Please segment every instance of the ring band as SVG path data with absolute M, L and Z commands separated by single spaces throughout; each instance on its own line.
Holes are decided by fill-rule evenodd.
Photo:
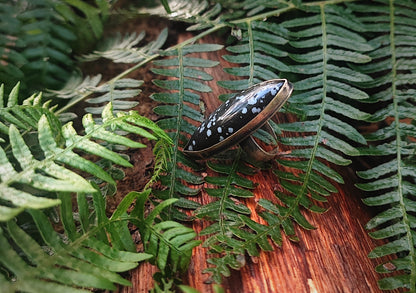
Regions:
M 279 148 L 277 144 L 274 147 L 272 151 L 267 151 L 261 146 L 257 142 L 251 134 L 249 137 L 241 142 L 240 145 L 244 151 L 251 160 L 264 162 L 269 161 L 276 157 L 279 151 Z M 266 131 L 274 137 L 275 141 L 277 141 L 277 136 L 268 122 L 260 128 Z

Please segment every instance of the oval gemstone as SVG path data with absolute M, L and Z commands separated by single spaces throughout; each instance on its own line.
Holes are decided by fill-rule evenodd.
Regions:
M 195 157 L 204 158 L 221 151 L 231 146 L 236 144 L 262 126 L 284 103 L 289 97 L 292 90 L 292 86 L 286 79 L 277 79 L 260 83 L 245 90 L 225 102 L 220 106 L 198 127 L 185 147 L 184 152 L 189 155 Z

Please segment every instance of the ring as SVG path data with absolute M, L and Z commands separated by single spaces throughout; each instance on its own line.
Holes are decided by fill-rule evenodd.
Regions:
M 256 130 L 266 125 L 266 131 L 276 137 L 275 133 L 267 122 L 272 117 L 276 114 L 289 98 L 293 90 L 292 84 L 285 79 L 273 79 L 255 85 L 239 93 L 219 106 L 195 131 L 184 148 L 183 153 L 192 159 L 206 159 L 223 151 L 237 144 L 241 143 L 252 158 L 263 161 L 272 159 L 278 150 L 277 148 L 271 152 L 264 150 L 251 136 Z

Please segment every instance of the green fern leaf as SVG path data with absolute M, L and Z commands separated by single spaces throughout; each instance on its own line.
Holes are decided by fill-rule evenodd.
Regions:
M 91 42 L 99 40 L 103 33 L 104 24 L 109 15 L 109 10 L 112 4 L 108 1 L 97 0 L 89 2 L 78 0 L 63 0 L 53 4 L 53 7 L 57 14 L 76 36 L 77 41 L 74 45 L 75 50 L 78 52 L 85 52 L 85 50 L 89 49 Z
M 200 244 L 200 241 L 194 240 L 196 233 L 190 228 L 186 227 L 179 223 L 172 221 L 158 221 L 157 218 L 163 210 L 178 200 L 176 198 L 169 199 L 160 203 L 145 217 L 145 204 L 150 194 L 150 189 L 140 194 L 137 194 L 136 206 L 131 215 L 135 218 L 131 221 L 139 228 L 146 251 L 154 256 L 154 261 L 165 277 L 171 277 L 178 272 L 184 271 L 188 266 L 192 253 L 192 249 Z
M 78 75 L 68 80 L 67 84 L 60 90 L 49 90 L 47 96 L 50 97 L 56 97 L 62 99 L 70 99 L 68 105 L 56 112 L 65 117 L 74 118 L 75 114 L 64 112 L 70 107 L 80 102 L 85 100 L 90 106 L 85 107 L 85 111 L 94 115 L 97 122 L 101 121 L 101 119 L 98 115 L 102 113 L 107 104 L 111 102 L 115 113 L 123 111 L 124 112 L 130 110 L 136 106 L 138 102 L 131 99 L 140 94 L 141 90 L 139 88 L 143 83 L 144 81 L 126 78 L 114 80 L 97 86 L 101 79 L 101 74 L 94 77 L 86 77 L 83 81 Z M 94 97 L 90 97 L 88 96 L 94 95 Z
M 113 114 L 111 103 L 102 111 L 102 124 L 96 124 L 90 114 L 84 117 L 85 136 L 78 135 L 69 123 L 61 127 L 57 119 L 50 119 L 38 109 L 50 110 L 39 107 L 40 99 L 34 96 L 24 101 L 23 107 L 17 103 L 18 87 L 10 95 L 6 110 L 20 118 L 25 117 L 22 113 L 37 113 L 30 118 L 39 120 L 36 125 L 30 125 L 22 129 L 37 133 L 38 149 L 31 149 L 17 127 L 6 120 L 4 124 L 8 129 L 9 145 L 5 145 L 9 152 L 0 147 L 0 173 L 1 219 L 4 223 L 0 228 L 0 242 L 4 248 L 1 254 L 1 270 L 8 273 L 10 280 L 1 275 L 1 286 L 11 292 L 40 292 L 48 290 L 61 290 L 65 292 L 86 292 L 82 288 L 88 287 L 115 290 L 114 282 L 126 286 L 130 283 L 116 274 L 137 267 L 138 262 L 152 258 L 151 254 L 135 253 L 136 248 L 127 225 L 128 219 L 126 211 L 138 194 L 128 194 L 109 220 L 107 217 L 105 200 L 97 185 L 87 181 L 75 172 L 81 170 L 113 183 L 113 178 L 101 168 L 80 156 L 81 152 L 87 152 L 125 166 L 131 165 L 124 158 L 94 142 L 94 138 L 134 147 L 142 147 L 143 145 L 114 133 L 118 129 L 164 142 L 160 147 L 167 147 L 171 141 L 169 137 L 151 121 L 134 112 Z M 193 247 L 200 243 L 189 240 L 190 230 L 178 238 L 170 237 L 171 247 L 181 252 L 170 253 L 170 259 L 179 263 L 181 268 L 187 265 Z M 55 231 L 46 215 L 38 210 L 60 204 L 60 213 L 64 234 L 59 236 Z M 36 225 L 39 235 L 30 235 L 20 227 L 12 219 L 27 210 Z M 73 201 L 70 195 L 77 191 L 78 212 L 74 215 Z M 52 131 L 52 124 L 59 124 L 57 133 Z M 170 231 L 179 231 L 175 224 Z M 57 199 L 53 198 L 53 193 L 57 193 Z
M 39 120 L 42 115 L 46 116 L 54 132 L 59 131 L 60 123 L 56 118 L 52 108 L 50 108 L 48 104 L 40 105 L 42 94 L 33 95 L 22 102 L 22 105 L 19 105 L 18 95 L 19 96 L 20 83 L 17 83 L 6 100 L 7 101 L 6 106 L 2 103 L 0 103 L 0 124 L 0 133 L 7 135 L 9 134 L 9 130 L 8 125 L 12 124 L 20 129 L 28 132 L 34 129 L 37 129 L 37 125 Z M 4 88 L 3 84 L 0 88 L 0 100 L 3 102 L 4 96 Z M 3 138 L 7 140 L 9 138 L 5 137 Z
M 185 186 L 182 182 L 182 180 L 191 184 L 198 184 L 202 183 L 202 178 L 194 174 L 187 168 L 182 167 L 200 168 L 198 165 L 186 158 L 180 151 L 187 140 L 186 135 L 192 134 L 196 127 L 189 120 L 198 122 L 202 122 L 202 115 L 192 106 L 185 103 L 186 102 L 197 106 L 200 102 L 198 92 L 207 92 L 211 90 L 203 81 L 212 79 L 209 75 L 196 67 L 213 67 L 219 63 L 213 61 L 199 58 L 189 57 L 187 55 L 193 53 L 215 51 L 222 47 L 218 45 L 206 44 L 195 44 L 189 45 L 167 52 L 166 55 L 174 57 L 155 61 L 154 64 L 160 68 L 151 69 L 157 73 L 165 76 L 174 77 L 174 79 L 164 80 L 154 80 L 155 84 L 164 89 L 168 90 L 168 92 L 156 93 L 151 96 L 152 99 L 165 104 L 156 107 L 154 110 L 157 114 L 168 118 L 161 119 L 158 124 L 161 128 L 165 130 L 172 139 L 174 144 L 167 170 L 167 174 L 160 176 L 161 183 L 170 188 L 160 191 L 155 191 L 155 195 L 161 199 L 180 198 L 180 195 L 190 196 L 195 195 L 200 191 L 198 189 Z M 182 197 L 175 205 L 186 208 L 195 208 L 197 204 Z M 186 215 L 173 210 L 171 205 L 167 210 L 167 218 L 176 218 L 187 219 Z
M 71 55 L 75 49 L 83 51 L 101 36 L 103 28 L 103 22 L 108 15 L 110 4 L 106 1 L 97 0 L 95 4 L 82 2 L 78 0 L 64 1 L 35 0 L 28 3 L 22 0 L 18 0 L 13 3 L 2 3 L 0 9 L 0 15 L 6 25 L 0 30 L 0 36 L 3 66 L 0 71 L 1 81 L 5 83 L 8 91 L 18 80 L 22 81 L 22 91 L 31 93 L 36 90 L 42 90 L 46 88 L 58 89 L 69 79 L 76 70 L 76 65 Z
M 78 135 L 70 123 L 61 127 L 53 114 L 46 108 L 38 107 L 39 99 L 33 97 L 26 101 L 26 105 L 21 106 L 16 104 L 18 89 L 17 85 L 10 95 L 6 108 L 0 110 L 6 114 L 3 125 L 7 130 L 9 144 L 4 147 L 0 146 L 0 198 L 4 201 L 1 206 L 4 212 L 1 217 L 3 221 L 8 220 L 15 216 L 25 208 L 38 209 L 50 207 L 60 203 L 59 199 L 45 197 L 45 193 L 56 192 L 94 192 L 95 188 L 86 180 L 68 167 L 86 172 L 111 184 L 115 184 L 113 178 L 99 166 L 75 153 L 74 150 L 89 153 L 123 166 L 131 166 L 129 162 L 116 153 L 91 140 L 96 139 L 131 147 L 144 147 L 144 145 L 114 133 L 118 129 L 143 136 L 149 139 L 161 138 L 168 143 L 172 140 L 151 121 L 133 112 L 126 114 L 120 113 L 115 117 L 112 112 L 111 103 L 104 110 L 102 114 L 103 124 L 97 125 L 90 115 L 86 115 L 83 120 L 86 134 L 82 136 Z M 24 121 L 18 124 L 23 131 L 36 130 L 39 149 L 31 149 L 17 127 L 9 122 Z M 44 192 L 43 196 L 36 196 L 27 191 L 27 186 Z M 145 128 L 153 130 L 154 134 L 149 133 Z M 42 114 L 42 110 L 48 114 Z M 32 123 L 37 119 L 37 123 Z M 10 148 L 10 152 L 6 151 Z
M 341 58 L 348 55 L 366 52 L 372 48 L 365 41 L 354 29 L 361 30 L 360 24 L 346 26 L 337 20 L 341 18 L 352 18 L 330 5 L 324 5 L 314 14 L 284 22 L 280 25 L 287 30 L 288 44 L 298 52 L 304 50 L 305 54 L 288 54 L 291 60 L 290 71 L 302 78 L 294 83 L 295 91 L 286 110 L 302 115 L 308 121 L 283 124 L 271 123 L 276 132 L 302 133 L 301 136 L 289 137 L 284 136 L 279 139 L 281 143 L 299 148 L 278 160 L 279 164 L 298 169 L 301 173 L 296 176 L 286 171 L 274 171 L 280 179 L 282 185 L 294 198 L 277 192 L 276 196 L 286 205 L 276 210 L 266 209 L 262 216 L 271 213 L 268 217 L 276 217 L 275 224 L 282 223 L 291 218 L 298 224 L 307 229 L 314 228 L 301 214 L 299 206 L 315 212 L 321 212 L 325 210 L 314 205 L 308 197 L 320 201 L 325 201 L 325 197 L 337 191 L 328 179 L 341 183 L 343 179 L 339 174 L 326 165 L 324 161 L 342 165 L 348 164 L 349 160 L 338 155 L 339 152 L 349 156 L 356 156 L 360 154 L 352 142 L 366 144 L 365 138 L 349 123 L 349 119 L 364 120 L 370 116 L 350 104 L 356 101 L 368 98 L 366 93 L 357 88 L 356 83 L 370 81 L 370 77 L 361 73 L 356 73 L 345 65 L 340 65 L 339 61 L 351 62 L 351 58 Z M 352 62 L 365 62 L 371 59 L 368 57 L 359 59 Z M 355 47 L 350 43 L 350 39 L 354 39 Z M 293 162 L 294 157 L 302 160 Z M 289 239 L 294 236 L 289 234 Z M 346 79 L 352 75 L 355 77 Z M 316 50 L 317 45 L 321 48 Z
M 2 185 L 9 186 L 13 182 L 31 185 L 32 187 L 49 191 L 68 191 L 72 190 L 77 192 L 82 191 L 89 192 L 93 191 L 89 183 L 85 181 L 82 177 L 54 163 L 45 164 L 41 161 L 36 160 L 17 129 L 13 124 L 9 128 L 10 143 L 14 158 L 18 161 L 20 168 L 25 171 L 19 173 L 15 171 L 12 179 L 8 182 L 2 182 Z M 43 132 L 41 128 L 40 130 L 39 137 L 40 144 L 46 144 L 47 142 L 45 138 L 41 136 Z M 44 115 L 40 121 L 40 129 L 45 121 Z M 44 172 L 47 176 L 46 176 L 36 172 L 39 171 Z
M 15 17 L 18 13 L 19 10 L 17 5 L 13 5 L 10 3 L 0 3 L 0 13 L 3 25 L 0 30 L 0 48 L 2 65 L 0 68 L 0 81 L 6 83 L 6 89 L 8 93 L 16 83 L 24 78 L 24 72 L 22 71 L 22 67 L 27 61 L 26 57 L 21 52 L 24 46 L 24 42 L 20 41 L 19 38 L 23 23 L 19 19 Z
M 161 48 L 165 42 L 168 34 L 167 29 L 163 29 L 156 40 L 138 48 L 136 46 L 145 38 L 145 33 L 143 32 L 138 35 L 135 33 L 121 37 L 119 34 L 112 38 L 104 40 L 102 44 L 98 46 L 97 50 L 90 54 L 82 56 L 80 60 L 87 61 L 94 61 L 100 58 L 104 58 L 109 59 L 116 63 L 138 63 L 148 58 Z
M 61 290 L 65 292 L 88 292 L 81 288 L 91 287 L 111 290 L 115 288 L 114 283 L 129 285 L 127 281 L 114 272 L 129 270 L 137 265 L 137 262 L 149 259 L 151 255 L 140 253 L 134 253 L 118 250 L 95 238 L 95 233 L 109 225 L 108 218 L 106 222 L 100 222 L 93 224 L 95 229 L 90 229 L 82 235 L 76 232 L 76 228 L 73 216 L 71 199 L 66 195 L 62 197 L 63 201 L 61 208 L 63 225 L 70 240 L 63 240 L 54 230 L 46 216 L 41 211 L 31 210 L 30 213 L 35 222 L 43 241 L 43 248 L 28 234 L 13 221 L 9 221 L 6 226 L 0 229 L 0 240 L 3 248 L 1 253 L 2 267 L 10 272 L 14 281 L 2 279 L 2 288 L 9 288 L 8 292 L 16 292 L 21 291 L 36 292 L 48 290 Z M 14 250 L 19 247 L 19 254 Z M 120 220 L 120 218 L 113 218 L 112 220 Z M 36 264 L 36 269 L 32 266 Z
M 120 234 L 120 224 L 127 229 L 127 221 L 124 217 L 125 212 L 137 195 L 132 196 L 127 195 L 123 205 L 119 207 L 110 219 L 105 216 L 106 209 L 102 194 L 95 190 L 93 198 L 93 209 L 82 207 L 86 199 L 85 195 L 78 194 L 78 206 L 80 215 L 85 212 L 88 220 L 76 221 L 73 210 L 72 201 L 69 194 L 58 194 L 62 202 L 60 209 L 60 214 L 65 233 L 61 235 L 55 232 L 48 218 L 41 211 L 33 210 L 29 212 L 36 225 L 41 240 L 34 241 L 34 236 L 30 235 L 17 225 L 14 220 L 8 222 L 0 228 L 0 241 L 3 247 L 0 258 L 2 271 L 7 271 L 11 279 L 2 278 L 2 288 L 12 292 L 26 291 L 31 292 L 42 292 L 46 290 L 61 290 L 65 292 L 89 292 L 81 288 L 98 288 L 110 290 L 115 290 L 114 282 L 126 286 L 130 284 L 116 273 L 137 267 L 138 262 L 150 259 L 152 255 L 144 253 L 129 252 L 122 248 L 117 248 L 116 241 L 108 242 L 107 234 L 113 240 L 114 235 Z M 129 232 L 127 236 L 133 246 L 133 251 L 136 250 Z M 117 229 L 113 229 L 113 225 L 118 223 Z M 104 239 L 99 239 L 103 232 L 104 232 Z
M 390 242 L 375 248 L 368 256 L 372 258 L 378 258 L 389 255 L 393 256 L 391 269 L 386 269 L 382 263 L 375 270 L 381 273 L 398 272 L 393 276 L 385 277 L 378 282 L 380 288 L 384 290 L 393 290 L 399 288 L 405 288 L 411 291 L 416 291 L 416 253 L 414 241 L 414 234 L 415 220 L 414 216 L 415 206 L 414 198 L 415 190 L 414 185 L 416 177 L 414 159 L 416 129 L 413 122 L 406 122 L 407 119 L 414 120 L 415 91 L 411 89 L 414 82 L 411 78 L 416 68 L 413 61 L 415 57 L 414 51 L 410 53 L 409 48 L 414 49 L 414 43 L 409 40 L 416 37 L 415 31 L 408 29 L 408 24 L 415 21 L 415 5 L 409 1 L 396 2 L 380 1 L 375 5 L 373 14 L 362 14 L 363 9 L 367 9 L 366 4 L 356 4 L 348 6 L 362 19 L 371 38 L 370 44 L 377 44 L 376 48 L 368 54 L 374 61 L 369 64 L 354 67 L 358 70 L 375 76 L 374 81 L 365 84 L 373 94 L 370 98 L 370 102 L 374 103 L 375 113 L 366 120 L 373 122 L 384 121 L 388 122 L 384 124 L 379 123 L 379 128 L 365 136 L 367 140 L 372 142 L 372 147 L 360 150 L 363 155 L 379 156 L 378 160 L 383 162 L 357 174 L 367 182 L 356 184 L 359 188 L 368 192 L 370 196 L 364 199 L 365 204 L 372 206 L 379 206 L 384 209 L 367 223 L 366 228 L 371 230 L 370 236 L 377 239 L 385 239 Z
M 54 9 L 53 4 L 47 1 L 32 1 L 22 12 L 18 14 L 18 18 L 23 24 L 22 26 L 23 40 L 26 46 L 22 53 L 28 62 L 22 68 L 25 74 L 25 82 L 36 85 L 39 90 L 39 86 L 43 86 L 43 88 L 59 88 L 70 75 L 74 68 L 74 63 L 71 59 L 68 53 L 72 51 L 71 42 L 75 41 L 76 37 L 62 22 Z
M 229 273 L 227 266 L 236 269 L 241 268 L 245 264 L 238 261 L 243 257 L 245 251 L 252 255 L 258 255 L 257 245 L 263 248 L 269 248 L 264 241 L 268 234 L 262 233 L 262 237 L 256 238 L 255 234 L 263 229 L 267 229 L 267 227 L 251 221 L 248 217 L 251 213 L 250 209 L 242 202 L 244 198 L 249 198 L 254 196 L 251 190 L 255 189 L 255 184 L 251 181 L 243 177 L 242 174 L 252 174 L 256 171 L 251 167 L 243 162 L 241 158 L 241 150 L 228 151 L 224 157 L 229 158 L 215 163 L 211 162 L 207 162 L 208 167 L 213 171 L 226 175 L 221 177 L 213 176 L 207 176 L 205 179 L 207 183 L 213 184 L 216 188 L 205 188 L 206 193 L 215 199 L 211 202 L 196 209 L 195 217 L 207 220 L 214 222 L 200 232 L 200 235 L 206 235 L 210 237 L 204 242 L 204 246 L 209 248 L 212 253 L 222 253 L 220 259 L 210 258 L 206 261 L 216 266 L 207 269 L 204 271 L 212 273 L 215 281 L 219 283 L 221 281 L 222 275 L 227 276 Z M 226 161 L 232 159 L 231 165 Z
M 227 51 L 235 53 L 237 55 L 226 55 L 222 57 L 228 61 L 239 64 L 247 64 L 246 66 L 227 68 L 223 69 L 227 72 L 239 76 L 245 76 L 248 78 L 229 81 L 221 81 L 217 83 L 226 88 L 233 90 L 242 90 L 261 81 L 265 80 L 278 78 L 277 71 L 282 71 L 286 72 L 290 70 L 288 66 L 278 59 L 287 55 L 287 53 L 277 46 L 287 44 L 287 30 L 283 29 L 275 24 L 266 24 L 254 21 L 249 23 L 244 31 L 241 41 L 236 45 L 227 47 Z

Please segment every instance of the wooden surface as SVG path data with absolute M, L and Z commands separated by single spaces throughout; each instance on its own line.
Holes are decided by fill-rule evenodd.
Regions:
M 344 168 L 336 170 L 341 173 L 345 181 L 344 185 L 334 184 L 340 192 L 329 197 L 327 203 L 322 205 L 330 210 L 320 215 L 309 212 L 304 212 L 305 217 L 318 229 L 309 231 L 300 228 L 296 229 L 300 241 L 296 243 L 290 242 L 285 236 L 282 247 L 277 247 L 271 252 L 261 252 L 260 257 L 254 258 L 246 257 L 246 265 L 239 271 L 233 271 L 231 277 L 225 279 L 222 285 L 226 292 L 317 292 L 321 293 L 350 292 L 382 292 L 377 288 L 376 281 L 381 276 L 374 272 L 374 268 L 381 260 L 370 260 L 367 256 L 377 243 L 370 238 L 364 228 L 365 223 L 373 216 L 369 208 L 364 205 L 361 201 L 363 194 L 353 186 L 357 178 L 351 169 Z M 201 273 L 207 267 L 206 258 L 206 249 L 198 246 L 194 251 L 188 273 L 183 278 L 184 282 L 197 289 L 201 292 L 212 292 L 209 275 Z M 201 56 L 220 61 L 222 65 L 206 71 L 215 77 L 209 84 L 215 92 L 202 95 L 208 115 L 220 104 L 216 97 L 226 91 L 215 84 L 217 80 L 233 78 L 222 71 L 222 67 L 230 66 L 220 56 L 228 53 L 224 50 Z M 273 191 L 281 188 L 277 177 L 269 171 L 264 171 L 254 176 L 249 178 L 259 185 L 254 191 L 255 197 L 245 201 L 248 207 L 254 211 L 258 198 L 274 199 Z M 131 272 L 132 287 L 122 288 L 118 291 L 125 293 L 148 292 L 152 287 L 152 276 L 156 269 L 148 264 L 143 264 Z M 203 205 L 212 199 L 203 192 L 197 199 Z M 202 221 L 194 222 L 195 231 L 199 231 L 207 224 Z M 224 43 L 221 39 L 217 41 L 212 37 L 204 42 L 217 43 Z M 191 36 L 185 34 L 180 36 L 179 42 Z M 253 220 L 259 220 L 254 213 Z
M 285 239 L 281 248 L 277 248 L 272 252 L 262 252 L 259 258 L 252 259 L 247 257 L 247 265 L 240 271 L 235 271 L 230 279 L 225 281 L 224 286 L 227 292 L 350 292 L 379 292 L 376 285 L 377 274 L 374 273 L 374 262 L 368 259 L 367 255 L 375 245 L 362 228 L 369 218 L 368 212 L 359 199 L 360 194 L 353 187 L 353 180 L 346 173 L 346 186 L 339 186 L 340 193 L 332 196 L 326 205 L 329 209 L 325 214 L 319 215 L 306 212 L 306 217 L 318 230 L 307 231 L 302 229 L 297 229 L 297 234 L 300 239 L 299 243 L 294 243 Z M 187 278 L 188 283 L 203 292 L 210 292 L 210 286 L 203 284 L 208 277 L 200 273 L 206 266 L 204 249 L 198 247 L 195 252 L 195 256 L 191 264 L 191 270 Z M 253 209 L 256 201 L 260 198 L 274 199 L 273 189 L 279 188 L 276 176 L 267 172 L 262 172 L 251 178 L 255 182 L 259 184 L 255 192 L 255 198 L 246 201 Z

